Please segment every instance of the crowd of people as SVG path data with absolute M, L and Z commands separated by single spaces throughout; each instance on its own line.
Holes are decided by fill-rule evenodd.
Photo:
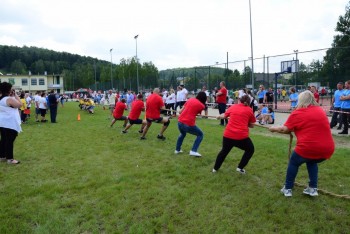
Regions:
M 126 134 L 134 124 L 140 125 L 140 140 L 146 140 L 146 136 L 153 123 L 162 124 L 156 139 L 166 140 L 164 134 L 170 124 L 171 119 L 177 117 L 179 135 L 175 145 L 175 155 L 183 153 L 182 145 L 187 133 L 197 136 L 188 155 L 195 157 L 200 157 L 199 148 L 205 134 L 196 124 L 196 118 L 204 112 L 203 117 L 208 117 L 207 109 L 214 97 L 219 114 L 216 118 L 221 126 L 225 126 L 222 143 L 222 147 L 217 156 L 212 172 L 216 173 L 221 167 L 225 159 L 232 149 L 236 147 L 245 151 L 235 171 L 243 174 L 247 173 L 245 169 L 253 155 L 255 150 L 253 142 L 249 136 L 249 129 L 255 126 L 257 122 L 261 124 L 274 124 L 275 116 L 272 104 L 274 100 L 274 93 L 271 88 L 267 89 L 261 84 L 255 98 L 250 90 L 241 89 L 231 97 L 224 81 L 220 81 L 220 89 L 214 89 L 211 95 L 205 87 L 192 98 L 184 85 L 179 85 L 175 91 L 156 88 L 144 94 L 125 90 L 121 93 L 110 90 L 106 95 L 101 96 L 100 102 L 109 107 L 112 120 L 111 127 L 119 120 L 123 122 L 122 134 Z M 309 176 L 309 185 L 303 193 L 317 197 L 318 163 L 330 158 L 334 151 L 334 143 L 330 129 L 334 127 L 339 123 L 339 129 L 344 128 L 339 134 L 348 134 L 348 126 L 350 118 L 350 80 L 344 84 L 339 81 L 333 100 L 333 115 L 330 124 L 325 112 L 319 105 L 319 97 L 316 87 L 312 87 L 308 90 L 298 93 L 294 87 L 290 89 L 289 100 L 292 112 L 283 126 L 270 126 L 269 131 L 287 134 L 294 132 L 297 138 L 297 142 L 288 165 L 285 183 L 281 191 L 287 197 L 292 196 L 292 190 L 297 172 L 301 164 L 306 163 Z M 47 96 L 45 92 L 37 92 L 33 98 L 22 92 L 19 96 L 13 90 L 11 84 L 2 81 L 0 85 L 0 128 L 1 132 L 0 149 L 0 157 L 2 161 L 6 161 L 11 164 L 18 164 L 20 161 L 13 159 L 13 144 L 18 134 L 21 130 L 21 124 L 26 122 L 28 110 L 31 104 L 35 105 L 35 121 L 46 122 L 46 110 L 50 110 L 51 123 L 56 123 L 57 106 L 60 101 L 59 96 L 52 91 Z M 97 95 L 91 99 L 83 97 L 80 101 L 80 108 L 85 109 L 92 113 Z M 286 99 L 286 93 L 281 92 L 282 100 Z M 229 104 L 229 100 L 235 98 L 236 102 Z M 145 112 L 145 118 L 141 119 L 141 112 Z M 129 110 L 129 116 L 124 114 L 124 110 Z

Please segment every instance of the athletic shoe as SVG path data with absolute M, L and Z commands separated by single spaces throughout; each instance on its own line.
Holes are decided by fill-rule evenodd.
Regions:
M 128 132 L 124 130 L 120 131 L 124 134 L 126 134 Z
M 146 140 L 146 138 L 144 137 L 140 137 L 140 140 Z
M 140 130 L 137 132 L 142 133 L 143 133 L 143 130 Z
M 343 128 L 341 127 L 337 127 L 337 130 L 341 130 Z
M 158 139 L 165 140 L 167 138 L 165 137 L 162 135 L 163 136 L 158 135 L 157 136 Z
M 189 154 L 190 156 L 201 157 L 202 155 L 200 153 L 192 151 L 191 150 Z
M 343 134 L 347 135 L 349 133 L 347 132 L 341 131 L 343 132 L 338 132 L 338 134 Z
M 282 193 L 283 193 L 285 197 L 291 197 L 292 195 L 292 190 L 290 189 L 286 189 L 285 186 L 280 190 L 281 192 Z
M 174 153 L 177 154 L 183 153 L 183 151 L 182 150 L 178 151 L 176 149 Z
M 217 171 L 218 170 L 212 169 L 212 173 L 216 173 Z
M 236 171 L 240 173 L 241 174 L 246 174 L 246 171 L 244 169 L 236 168 Z
M 318 193 L 317 188 L 314 188 L 308 187 L 304 189 L 303 192 L 303 193 L 313 197 L 316 196 L 318 196 Z
M 11 159 L 7 160 L 7 163 L 10 164 L 18 164 L 21 162 L 19 161 L 14 159 Z

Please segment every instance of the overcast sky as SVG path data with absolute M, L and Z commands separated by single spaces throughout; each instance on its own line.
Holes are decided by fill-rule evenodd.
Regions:
M 137 45 L 140 62 L 152 61 L 160 70 L 170 68 L 200 66 L 226 62 L 226 53 L 229 52 L 229 61 L 244 60 L 251 56 L 249 12 L 249 0 L 178 0 L 174 1 L 166 0 L 62 0 L 0 0 L 0 45 L 33 46 L 83 55 L 111 61 L 110 49 L 113 48 L 112 54 L 113 62 L 118 63 L 121 58 L 129 58 L 135 56 L 136 50 L 136 43 L 134 36 L 138 34 Z M 331 47 L 335 33 L 334 29 L 340 15 L 344 15 L 348 0 L 251 0 L 254 58 L 280 54 L 291 53 L 295 50 L 304 51 Z M 299 55 L 299 60 L 307 64 L 314 59 L 322 59 L 324 51 Z M 280 66 L 280 61 L 294 59 L 293 55 L 270 59 L 270 72 L 277 72 Z M 243 63 L 231 64 L 229 68 L 243 70 Z M 256 60 L 256 72 L 262 71 L 262 60 Z

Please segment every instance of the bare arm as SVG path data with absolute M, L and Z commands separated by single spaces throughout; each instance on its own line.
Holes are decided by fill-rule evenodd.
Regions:
M 284 134 L 288 134 L 292 132 L 285 126 L 281 126 L 277 127 L 279 126 L 273 126 L 275 127 L 271 127 L 268 129 L 272 132 L 276 132 Z
M 11 97 L 7 99 L 6 102 L 7 105 L 12 107 L 15 108 L 20 108 L 22 106 L 22 102 L 21 102 L 19 97 L 18 95 L 14 93 L 14 94 L 10 96 Z
M 248 126 L 250 128 L 254 128 L 255 124 L 253 123 L 249 123 Z
M 222 114 L 216 117 L 216 119 L 225 119 L 226 117 L 225 118 L 225 113 Z

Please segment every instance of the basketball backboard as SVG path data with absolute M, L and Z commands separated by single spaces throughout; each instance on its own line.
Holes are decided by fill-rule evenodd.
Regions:
M 299 62 L 299 60 L 291 60 L 289 61 L 281 61 L 281 73 L 294 73 L 298 72 Z

